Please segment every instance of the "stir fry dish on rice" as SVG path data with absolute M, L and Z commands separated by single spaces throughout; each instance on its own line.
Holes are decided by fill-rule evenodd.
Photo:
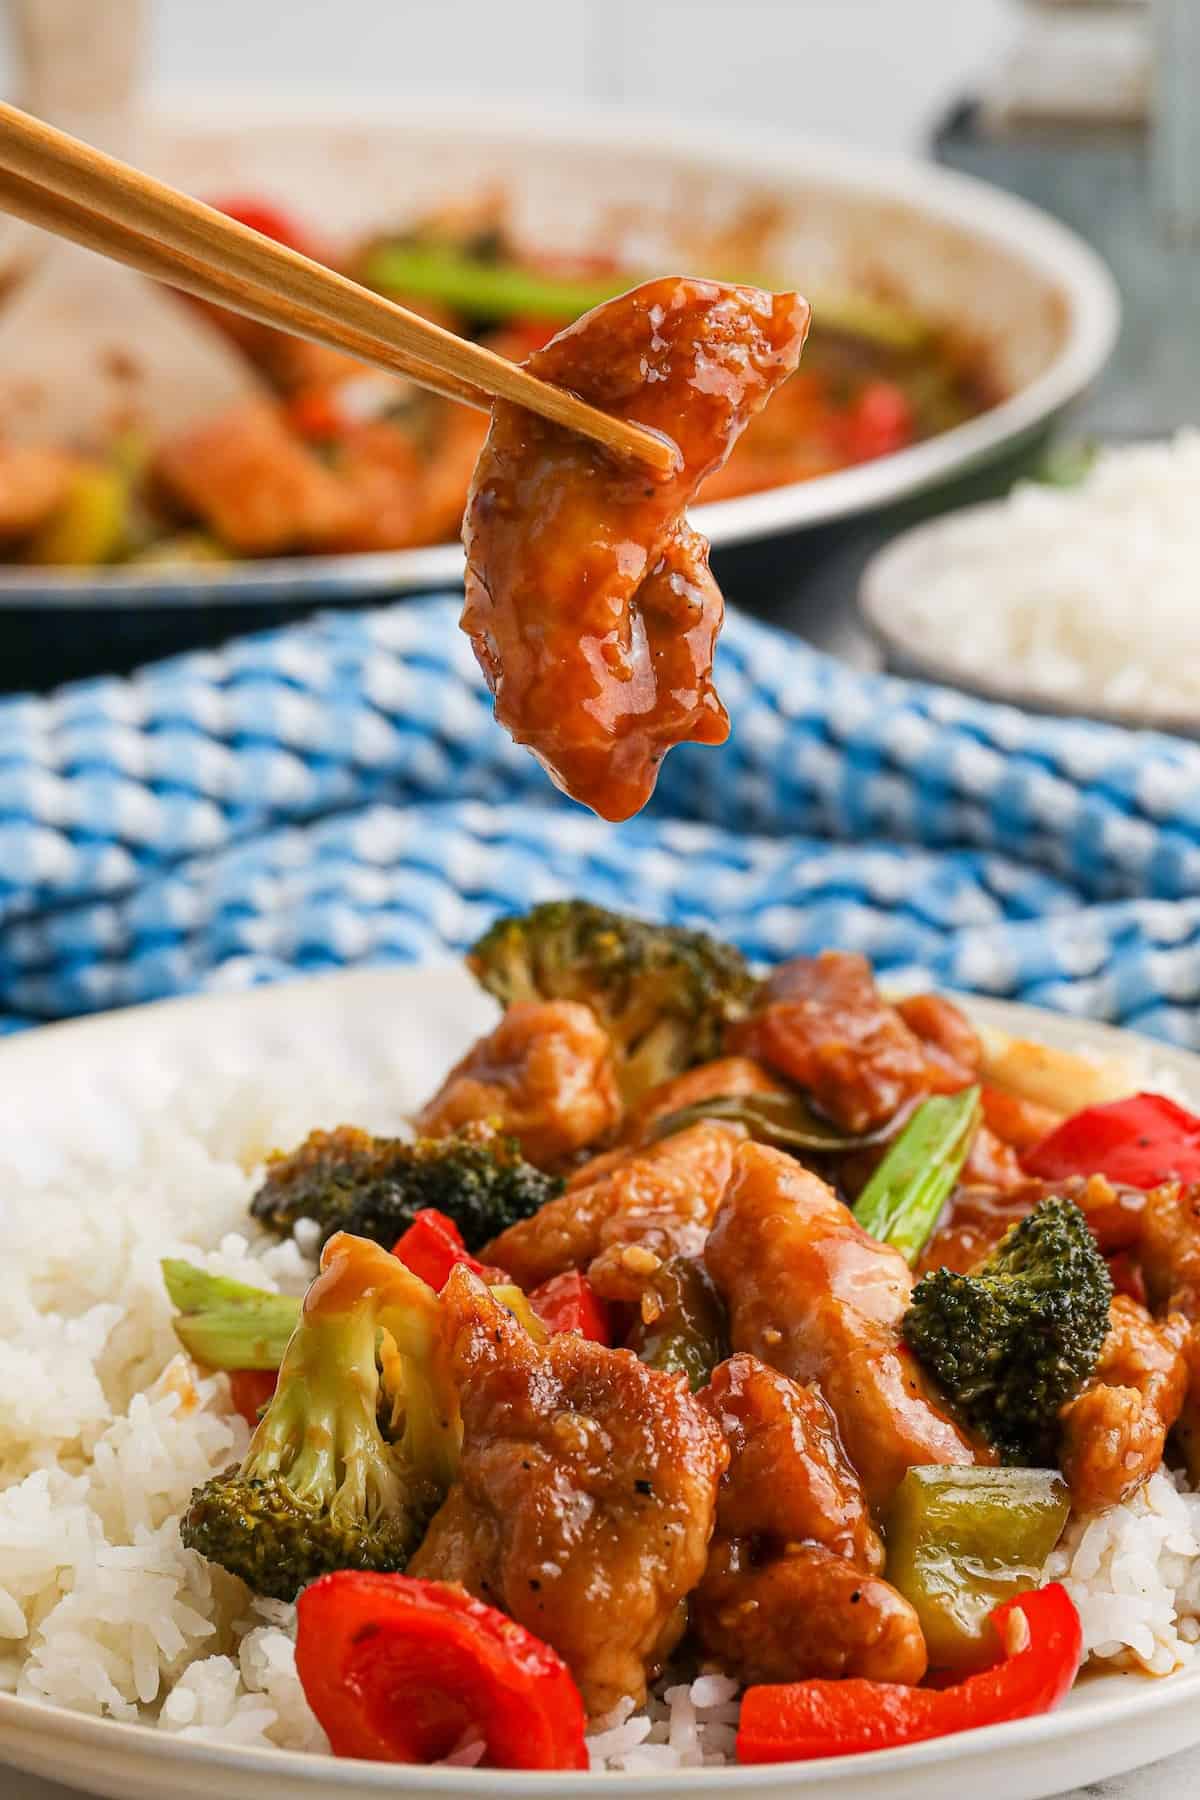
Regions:
M 555 1770 L 806 1759 L 903 1744 L 1048 1711 L 1088 1659 L 1162 1674 L 1191 1658 L 1200 1612 L 1200 1120 L 1162 1093 L 1130 1093 L 1097 1063 L 978 1032 L 955 1004 L 936 995 L 886 998 L 861 956 L 831 952 L 760 973 L 711 937 L 561 900 L 493 925 L 468 960 L 504 1012 L 392 1136 L 329 1120 L 266 1158 L 250 1181 L 240 1271 L 202 1249 L 162 1260 L 158 1300 L 179 1353 L 147 1361 L 125 1415 L 64 1474 L 9 1459 L 0 1507 L 0 1623 L 18 1651 L 9 1684 L 19 1692 L 196 1734 L 324 1748 L 347 1757 Z M 5 1528 L 44 1496 L 70 1513 L 90 1481 L 107 1520 L 119 1433 L 136 1435 L 153 1492 L 145 1435 L 161 1412 L 192 1488 L 113 1558 L 148 1546 L 213 1616 L 121 1690 L 111 1641 L 99 1696 L 53 1673 L 56 1612 L 80 1599 L 64 1574 L 51 1594 L 21 1585 Z M 1125 1620 L 1120 1560 L 1147 1556 L 1170 1618 Z

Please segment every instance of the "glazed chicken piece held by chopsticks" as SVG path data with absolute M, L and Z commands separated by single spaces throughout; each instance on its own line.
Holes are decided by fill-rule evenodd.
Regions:
M 610 820 L 628 818 L 649 799 L 665 751 L 681 741 L 721 743 L 729 723 L 712 685 L 712 656 L 724 604 L 707 565 L 707 544 L 682 517 L 705 476 L 721 465 L 744 426 L 796 367 L 808 328 L 809 308 L 799 297 L 678 277 L 648 283 L 589 312 L 528 360 L 529 371 L 672 440 L 681 454 L 678 472 L 668 480 L 613 458 L 578 436 L 507 403 L 498 403 L 473 482 L 463 528 L 468 561 L 463 624 L 496 700 L 496 716 L 518 742 L 529 746 L 559 787 Z
M 932 1393 L 901 1337 L 901 1322 L 909 1305 L 914 1281 L 901 1254 L 867 1235 L 825 1182 L 783 1153 L 748 1142 L 737 1150 L 733 1177 L 706 1248 L 706 1264 L 729 1309 L 732 1343 L 799 1382 L 816 1382 L 835 1417 L 843 1444 L 873 1508 L 885 1507 L 909 1466 L 993 1461 L 989 1452 L 976 1449 Z
M 415 1577 L 457 1582 L 554 1646 L 570 1668 L 590 1713 L 603 1714 L 629 1695 L 639 1702 L 684 1632 L 687 1596 L 702 1575 L 727 1451 L 719 1430 L 682 1381 L 644 1365 L 629 1351 L 609 1349 L 572 1333 L 559 1333 L 540 1347 L 475 1278 L 459 1268 L 444 1288 L 441 1302 L 448 1371 L 459 1393 L 464 1437 L 458 1477 L 408 1568 Z

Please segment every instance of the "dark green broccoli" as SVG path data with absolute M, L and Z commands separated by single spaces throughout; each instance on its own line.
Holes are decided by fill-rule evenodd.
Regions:
M 296 1151 L 270 1159 L 265 1180 L 251 1202 L 252 1215 L 284 1236 L 302 1219 L 315 1220 L 327 1235 L 340 1229 L 390 1248 L 422 1208 L 435 1208 L 453 1219 L 472 1253 L 509 1226 L 529 1216 L 562 1191 L 563 1179 L 542 1172 L 523 1160 L 518 1142 L 477 1121 L 449 1136 L 408 1141 L 376 1137 L 347 1125 L 330 1132 L 314 1131 Z
M 283 1359 L 277 1386 L 243 1461 L 196 1489 L 180 1526 L 183 1543 L 243 1579 L 258 1593 L 288 1601 L 321 1573 L 343 1568 L 394 1571 L 404 1568 L 455 1473 L 461 1432 L 455 1395 L 440 1366 L 438 1300 L 428 1286 L 376 1244 L 340 1233 L 330 1240 Z
M 904 1323 L 905 1338 L 961 1415 L 1011 1463 L 1041 1464 L 1054 1459 L 1060 1410 L 1093 1373 L 1108 1329 L 1112 1286 L 1107 1266 L 1080 1208 L 1065 1198 L 1048 1198 L 1008 1232 L 991 1255 L 968 1275 L 941 1268 L 918 1281 Z
M 746 1015 L 759 984 L 739 951 L 701 932 L 650 923 L 577 900 L 542 903 L 525 914 L 500 918 L 468 953 L 468 965 L 482 986 L 504 1005 L 537 999 L 578 1001 L 591 1007 L 615 1043 L 622 1094 L 629 1104 L 650 1088 L 721 1053 L 726 1025 Z

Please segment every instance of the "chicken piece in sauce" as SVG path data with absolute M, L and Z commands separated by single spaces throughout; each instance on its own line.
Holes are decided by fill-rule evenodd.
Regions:
M 1112 1299 L 1109 1330 L 1092 1381 L 1063 1410 L 1060 1464 L 1070 1486 L 1073 1505 L 1079 1512 L 1090 1513 L 1123 1502 L 1159 1468 L 1168 1434 L 1180 1414 L 1188 1384 L 1189 1370 L 1185 1349 L 1190 1330 L 1185 1319 L 1176 1312 L 1157 1324 L 1143 1307 L 1126 1295 Z
M 181 434 L 163 445 L 155 462 L 155 474 L 170 496 L 235 550 L 251 556 L 279 554 L 298 549 L 327 549 L 344 539 L 357 520 L 357 505 L 349 488 L 290 431 L 280 411 L 268 402 L 252 401 Z
M 682 518 L 701 481 L 722 463 L 743 427 L 796 368 L 808 327 L 809 307 L 797 297 L 691 279 L 667 278 L 648 283 L 587 313 L 527 361 L 538 377 L 565 386 L 602 409 L 668 436 L 681 452 L 678 472 L 665 480 L 511 404 L 498 402 L 472 485 L 464 527 L 467 569 L 463 623 L 496 701 L 496 716 L 517 742 L 529 746 L 559 787 L 609 820 L 628 818 L 649 799 L 665 751 L 680 742 L 721 743 L 729 724 L 712 684 L 712 653 L 724 607 L 707 565 L 707 544 Z
M 885 1506 L 908 1468 L 919 1464 L 963 1464 L 992 1460 L 990 1453 L 973 1445 L 940 1405 L 901 1338 L 901 1322 L 909 1304 L 914 1279 L 902 1255 L 868 1236 L 824 1181 L 781 1152 L 748 1142 L 737 1150 L 733 1177 L 706 1247 L 706 1264 L 729 1309 L 732 1342 L 800 1383 L 817 1382 L 835 1417 L 843 1444 L 874 1509 Z
M 444 1334 L 450 1372 L 460 1394 L 464 1439 L 459 1474 L 408 1569 L 413 1577 L 458 1582 L 551 1644 L 567 1662 L 592 1715 L 604 1714 L 628 1695 L 639 1703 L 685 1629 L 687 1596 L 702 1575 L 714 1520 L 718 1482 L 729 1458 L 720 1431 L 684 1382 L 644 1366 L 630 1352 L 603 1347 L 572 1333 L 557 1334 L 540 1348 L 474 1277 L 459 1269 L 443 1291 Z
M 638 1145 L 653 1139 L 656 1127 L 671 1115 L 721 1096 L 744 1096 L 766 1093 L 787 1093 L 787 1088 L 762 1065 L 747 1057 L 729 1056 L 701 1064 L 651 1089 L 629 1113 L 622 1131 L 622 1141 Z
M 539 1167 L 554 1168 L 578 1152 L 611 1134 L 620 1121 L 621 1111 L 609 1039 L 588 1007 L 574 1002 L 523 1002 L 508 1008 L 498 1026 L 469 1050 L 414 1120 L 419 1133 L 442 1136 L 472 1121 L 486 1120 L 519 1140 L 526 1159 Z
M 895 1012 L 923 1043 L 932 1086 L 937 1092 L 940 1088 L 939 1075 L 944 1082 L 945 1091 L 954 1092 L 978 1079 L 982 1060 L 982 1047 L 977 1032 L 960 1008 L 939 994 L 920 993 L 897 1000 Z
M 1137 1236 L 1134 1250 L 1152 1305 L 1188 1320 L 1189 1328 L 1182 1348 L 1189 1376 L 1177 1423 L 1176 1437 L 1193 1484 L 1200 1482 L 1200 1186 L 1169 1182 L 1145 1196 L 1136 1216 Z M 1127 1201 L 1125 1220 L 1134 1212 Z
M 1148 1196 L 1143 1192 L 1113 1185 L 1102 1175 L 1073 1177 L 1052 1183 L 1026 1177 L 1005 1186 L 967 1180 L 955 1190 L 917 1265 L 920 1273 L 941 1267 L 967 1273 L 992 1252 L 1010 1227 L 1019 1222 L 1043 1201 L 1055 1197 L 1069 1199 L 1082 1210 L 1103 1254 L 1110 1259 L 1134 1250 L 1140 1242 Z
M 1047 1194 L 1043 1183 L 1026 1181 L 1010 1188 L 966 1182 L 954 1191 L 936 1228 L 917 1262 L 917 1271 L 922 1274 L 942 1267 L 966 1274 L 991 1254 L 1009 1229 L 1024 1219 Z
M 338 548 L 353 552 L 383 550 L 444 542 L 456 535 L 461 523 L 463 496 L 485 435 L 486 421 L 478 412 L 448 403 L 429 407 L 430 424 L 424 436 L 383 419 L 345 426 L 340 432 L 337 447 L 337 470 L 357 502 L 355 522 Z
M 482 1255 L 510 1273 L 519 1284 L 529 1289 L 570 1268 L 584 1268 L 593 1286 L 607 1299 L 636 1301 L 666 1257 L 700 1255 L 729 1180 L 742 1132 L 715 1122 L 702 1122 L 644 1148 L 606 1156 L 580 1170 L 562 1195 L 492 1240 Z
M 1200 1186 L 1172 1182 L 1163 1184 L 1146 1195 L 1137 1222 L 1136 1246 L 1151 1302 L 1156 1308 L 1181 1311 L 1190 1321 L 1200 1320 Z
M 926 1653 L 921 1627 L 911 1606 L 881 1578 L 884 1550 L 869 1516 L 860 1481 L 844 1455 L 832 1415 L 815 1389 L 801 1386 L 749 1355 L 740 1354 L 720 1366 L 702 1397 L 724 1434 L 732 1458 L 719 1492 L 716 1529 L 704 1578 L 691 1600 L 691 1628 L 702 1649 L 747 1683 L 850 1677 L 916 1684 L 925 1673 Z
M 824 1113 L 849 1132 L 864 1132 L 886 1124 L 907 1104 L 930 1091 L 927 1051 L 921 1039 L 879 993 L 868 961 L 858 954 L 828 951 L 814 958 L 797 958 L 778 967 L 768 981 L 756 1012 L 732 1030 L 730 1047 L 761 1062 L 811 1094 Z
M 68 498 L 76 465 L 72 457 L 56 450 L 34 446 L 0 445 L 0 540 L 6 542 L 27 536 L 48 520 Z

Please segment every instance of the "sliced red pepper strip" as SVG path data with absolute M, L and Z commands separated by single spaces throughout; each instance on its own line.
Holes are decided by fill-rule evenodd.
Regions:
M 1022 1164 L 1028 1174 L 1053 1181 L 1074 1175 L 1102 1175 L 1115 1183 L 1148 1190 L 1168 1180 L 1200 1181 L 1200 1119 L 1162 1094 L 1141 1093 L 1126 1100 L 1090 1107 L 1070 1117 L 1024 1154 Z
M 268 1370 L 234 1370 L 229 1373 L 230 1394 L 234 1408 L 241 1414 L 252 1430 L 258 1426 L 261 1409 L 272 1399 L 277 1383 L 277 1372 Z
M 1082 1630 L 1077 1610 L 1060 1583 L 1007 1600 L 991 1614 L 991 1621 L 1007 1651 L 1002 1662 L 940 1691 L 864 1680 L 816 1680 L 750 1688 L 743 1697 L 737 1741 L 738 1762 L 761 1763 L 834 1757 L 888 1748 L 1047 1712 L 1056 1707 L 1072 1686 L 1082 1659 Z
M 391 1253 L 438 1293 L 455 1267 L 461 1264 L 486 1281 L 495 1280 L 498 1273 L 471 1256 L 454 1221 L 436 1209 L 428 1208 L 417 1211 L 410 1227 L 399 1237 Z
M 900 450 L 912 443 L 915 435 L 913 408 L 904 390 L 894 382 L 881 378 L 866 382 L 841 420 L 841 432 L 846 452 L 854 461 L 866 461 Z
M 308 232 L 302 227 L 284 210 L 269 203 L 249 197 L 236 196 L 210 202 L 218 211 L 259 233 L 306 255 L 318 255 Z
M 337 386 L 332 384 L 302 388 L 287 400 L 285 407 L 289 422 L 300 435 L 312 441 L 321 442 L 336 438 L 345 430 L 347 422 L 340 405 Z
M 575 1330 L 586 1339 L 607 1346 L 613 1343 L 611 1320 L 607 1306 L 580 1271 L 572 1270 L 551 1278 L 529 1294 L 530 1303 L 551 1334 Z
M 588 1767 L 583 1701 L 566 1666 L 554 1650 L 505 1615 L 475 1599 L 457 1584 L 421 1581 L 398 1575 L 342 1571 L 319 1578 L 299 1596 L 296 1665 L 304 1691 L 336 1755 L 412 1764 L 440 1761 L 472 1733 L 483 1737 L 488 1767 L 572 1770 Z

